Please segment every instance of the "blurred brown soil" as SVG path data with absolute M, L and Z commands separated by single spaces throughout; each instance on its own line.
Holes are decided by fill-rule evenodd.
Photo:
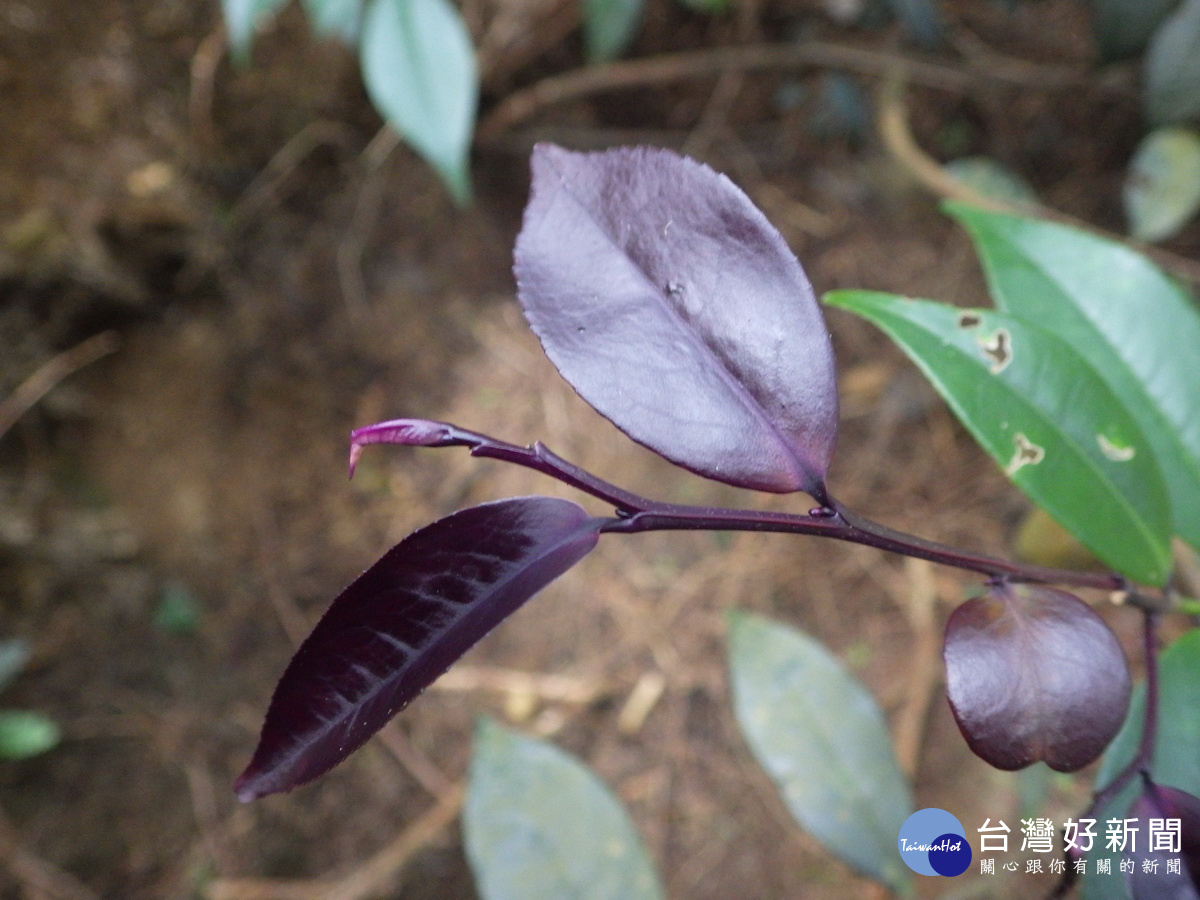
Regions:
M 630 489 L 683 501 L 804 509 L 803 498 L 754 496 L 686 475 L 626 440 L 577 398 L 546 362 L 514 305 L 508 259 L 527 185 L 524 160 L 535 138 L 586 148 L 614 142 L 664 142 L 699 155 L 743 185 L 785 233 L 819 292 L 842 286 L 877 288 L 975 305 L 986 301 L 969 246 L 872 138 L 819 137 L 807 124 L 824 73 L 818 68 L 686 80 L 588 96 L 541 110 L 476 150 L 477 205 L 455 211 L 423 165 L 402 147 L 385 155 L 349 53 L 312 41 L 294 8 L 261 38 L 251 69 L 234 73 L 223 58 L 214 4 L 7 0 L 0 20 L 0 403 L 44 363 L 94 334 L 112 331 L 120 347 L 68 377 L 0 438 L 0 636 L 28 639 L 34 660 L 3 697 L 3 706 L 40 710 L 64 726 L 62 746 L 34 760 L 0 764 L 0 897 L 36 898 L 474 897 L 453 813 L 475 715 L 501 716 L 586 758 L 627 804 L 674 898 L 840 898 L 879 896 L 797 828 L 735 730 L 725 677 L 725 611 L 755 609 L 822 639 L 869 685 L 885 711 L 921 805 L 955 809 L 970 827 L 1021 812 L 1018 776 L 992 771 L 968 754 L 943 701 L 939 652 L 944 616 L 973 589 L 974 580 L 858 547 L 763 535 L 665 534 L 613 539 L 498 629 L 375 741 L 319 784 L 243 807 L 231 794 L 291 648 L 344 583 L 412 529 L 469 503 L 532 492 L 579 497 L 540 476 L 452 452 L 372 448 L 353 482 L 345 480 L 346 435 L 353 426 L 400 414 L 445 419 L 519 443 L 534 440 Z M 1026 506 L 896 351 L 866 325 L 832 313 L 845 416 L 831 486 L 842 501 L 895 527 L 1001 554 Z M 1121 168 L 1139 128 L 1134 92 L 1083 91 L 1074 96 L 983 78 L 959 90 L 911 89 L 912 131 L 934 154 L 987 153 L 1023 172 L 1055 207 L 1117 230 Z M 939 58 L 951 68 L 986 50 L 998 66 L 1087 67 L 1091 52 L 1081 3 L 1047 0 L 1005 14 L 998 3 L 945 3 L 956 43 Z M 894 30 L 839 29 L 818 3 L 796 0 L 710 21 L 654 1 L 633 56 L 802 35 L 885 53 L 917 54 Z M 484 50 L 485 108 L 522 86 L 581 64 L 569 6 L 504 3 L 466 4 Z M 1082 806 L 1085 777 L 1027 783 L 1057 819 Z M 1044 881 L 982 878 L 978 896 L 1038 896 Z M 164 600 L 194 603 L 195 627 L 163 626 Z M 775 108 L 781 85 L 802 98 L 794 108 Z M 1177 239 L 1179 253 L 1194 249 L 1195 231 Z M 867 97 L 879 72 L 860 75 Z

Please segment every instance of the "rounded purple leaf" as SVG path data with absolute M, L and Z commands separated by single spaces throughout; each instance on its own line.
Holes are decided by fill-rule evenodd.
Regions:
M 1131 684 L 1127 663 L 1119 643 L 1104 621 L 1080 599 L 1061 590 L 1036 585 L 1002 585 L 990 587 L 986 595 L 967 601 L 952 614 L 947 625 L 944 648 L 949 701 L 956 720 L 972 751 L 998 769 L 1015 770 L 1040 760 L 1059 771 L 1075 771 L 1096 759 L 1120 728 L 1128 709 Z
M 520 302 L 547 355 L 581 396 L 634 440 L 696 473 L 742 487 L 781 492 L 803 490 L 823 500 L 825 475 L 835 443 L 838 414 L 833 354 L 825 324 L 804 271 L 780 235 L 740 189 L 709 167 L 666 150 L 640 147 L 581 154 L 543 143 L 534 149 L 532 192 L 514 254 Z

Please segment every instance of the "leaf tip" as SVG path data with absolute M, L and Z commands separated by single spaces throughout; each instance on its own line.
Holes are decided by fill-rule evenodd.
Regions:
M 273 792 L 262 788 L 261 779 L 252 762 L 247 768 L 236 780 L 233 787 L 236 798 L 242 803 L 250 803 Z

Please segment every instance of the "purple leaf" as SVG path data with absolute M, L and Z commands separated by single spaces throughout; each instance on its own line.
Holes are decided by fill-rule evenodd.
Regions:
M 997 768 L 1011 771 L 1041 760 L 1060 772 L 1075 771 L 1094 760 L 1120 729 L 1128 707 L 1131 684 L 1126 659 L 1115 636 L 1092 609 L 1071 594 L 1045 586 L 1004 584 L 991 587 L 986 595 L 964 603 L 949 617 L 944 646 L 949 701 L 957 722 L 972 751 Z
M 1133 872 L 1126 877 L 1133 900 L 1198 900 L 1200 894 L 1200 798 L 1176 789 L 1160 786 L 1147 781 L 1142 792 L 1129 809 L 1126 817 L 1139 819 L 1135 847 L 1131 854 L 1134 864 Z M 1149 826 L 1151 819 L 1165 820 L 1178 819 L 1180 823 L 1180 835 L 1178 853 L 1169 848 L 1152 848 Z M 1181 870 L 1177 875 L 1167 872 L 1167 862 L 1171 859 L 1182 860 Z
M 518 293 L 527 317 L 550 359 L 585 400 L 633 439 L 698 474 L 743 487 L 780 492 L 804 490 L 824 502 L 824 479 L 835 441 L 838 414 L 833 355 L 827 330 L 805 273 L 777 231 L 733 182 L 699 163 L 662 149 L 624 148 L 585 155 L 543 143 L 534 149 L 532 194 L 515 250 Z
M 546 497 L 525 497 L 485 504 L 458 512 L 411 534 L 353 582 L 338 597 L 291 660 L 272 698 L 258 747 L 248 768 L 236 781 L 235 790 L 242 802 L 293 788 L 322 775 L 353 752 L 498 623 L 593 549 L 605 519 L 591 518 L 575 503 Z

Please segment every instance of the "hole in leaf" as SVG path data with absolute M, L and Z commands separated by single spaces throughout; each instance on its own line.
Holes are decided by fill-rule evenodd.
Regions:
M 1028 465 L 1036 465 L 1042 462 L 1045 457 L 1045 452 L 1044 448 L 1033 443 L 1022 433 L 1018 432 L 1014 436 L 1015 453 L 1005 469 L 1006 474 L 1011 477 L 1022 468 Z
M 998 374 L 1006 368 L 1012 362 L 1013 352 L 1010 332 L 1006 329 L 999 329 L 990 337 L 986 338 L 981 336 L 977 341 L 985 356 L 990 362 L 989 371 L 993 374 Z M 963 319 L 960 318 L 960 326 Z

